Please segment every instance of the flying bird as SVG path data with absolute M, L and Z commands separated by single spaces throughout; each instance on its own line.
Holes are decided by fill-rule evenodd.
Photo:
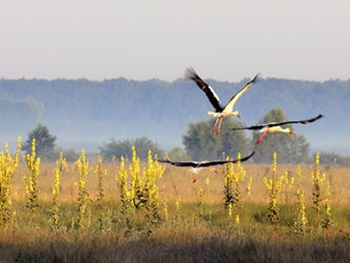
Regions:
M 261 124 L 247 127 L 244 127 L 232 128 L 232 130 L 259 130 L 260 136 L 257 142 L 257 145 L 261 143 L 266 133 L 273 132 L 277 132 L 286 133 L 294 135 L 296 134 L 289 128 L 282 128 L 283 125 L 290 124 L 306 124 L 311 123 L 323 117 L 323 116 L 324 115 L 320 114 L 318 116 L 307 120 L 292 121 L 276 122 L 269 123 L 265 124 Z
M 243 158 L 235 160 L 223 160 L 203 161 L 200 162 L 194 161 L 174 162 L 166 159 L 162 160 L 158 160 L 158 162 L 168 163 L 175 166 L 180 167 L 191 167 L 190 172 L 194 173 L 195 177 L 194 176 L 193 182 L 194 184 L 197 180 L 198 174 L 201 170 L 205 169 L 209 169 L 209 170 L 218 174 L 218 171 L 212 167 L 210 166 L 221 165 L 228 163 L 236 163 L 239 161 L 243 162 L 249 159 L 255 154 L 254 150 L 251 154 Z
M 258 79 L 259 74 L 258 74 L 230 99 L 228 103 L 224 106 L 220 105 L 220 100 L 218 96 L 215 92 L 214 89 L 201 79 L 193 68 L 188 68 L 185 72 L 185 78 L 191 80 L 195 81 L 198 87 L 205 93 L 212 105 L 216 111 L 210 111 L 207 113 L 217 119 L 212 130 L 212 134 L 217 133 L 215 134 L 220 134 L 221 125 L 224 118 L 230 116 L 236 116 L 239 118 L 241 118 L 239 111 L 233 111 L 233 108 L 236 102 L 240 97 L 250 86 L 253 83 Z

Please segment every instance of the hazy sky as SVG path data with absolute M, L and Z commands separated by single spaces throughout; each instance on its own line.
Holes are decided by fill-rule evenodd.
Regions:
M 238 81 L 247 77 L 253 77 L 259 70 L 263 77 L 271 77 L 308 80 L 328 80 L 332 78 L 350 79 L 350 0 L 344 0 L 222 0 L 215 1 L 205 0 L 130 0 L 126 1 L 114 0 L 62 0 L 58 1 L 44 0 L 5 0 L 0 2 L 0 77 L 9 78 L 85 78 L 93 80 L 123 77 L 130 79 L 141 80 L 156 78 L 171 81 L 183 76 L 184 69 L 189 66 L 193 66 L 203 78 L 213 78 L 225 81 Z

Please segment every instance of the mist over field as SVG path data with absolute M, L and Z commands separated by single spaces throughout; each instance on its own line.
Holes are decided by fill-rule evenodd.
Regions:
M 83 148 L 88 152 L 98 152 L 98 148 L 111 139 L 117 140 L 128 139 L 146 136 L 158 143 L 165 151 L 177 146 L 183 147 L 182 137 L 186 132 L 190 123 L 213 118 L 206 114 L 212 107 L 204 93 L 193 82 L 180 79 L 171 82 L 154 79 L 143 81 L 137 81 L 120 78 L 101 81 L 58 79 L 4 79 L 0 80 L 0 118 L 2 125 L 0 133 L 0 143 L 10 142 L 10 147 L 15 147 L 17 136 L 25 137 L 39 123 L 48 126 L 51 134 L 57 136 L 56 145 L 63 148 L 72 148 L 79 151 Z M 311 118 L 323 113 L 324 118 L 310 125 L 294 125 L 294 129 L 297 134 L 303 134 L 311 145 L 311 151 L 324 151 L 350 155 L 350 142 L 347 138 L 350 124 L 350 81 L 332 80 L 321 82 L 266 78 L 262 78 L 247 91 L 238 101 L 235 106 L 242 116 L 242 125 L 254 125 L 271 109 L 277 107 L 282 108 L 289 120 L 298 120 Z M 249 79 L 247 78 L 239 82 L 222 82 L 211 79 L 206 80 L 215 89 L 224 105 Z M 228 129 L 224 122 L 223 129 Z

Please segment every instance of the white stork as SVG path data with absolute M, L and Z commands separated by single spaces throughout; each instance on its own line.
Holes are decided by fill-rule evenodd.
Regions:
M 243 158 L 235 160 L 223 160 L 203 161 L 200 162 L 194 161 L 174 162 L 166 159 L 162 160 L 158 160 L 158 162 L 168 163 L 175 166 L 180 167 L 191 167 L 189 171 L 195 174 L 193 181 L 194 184 L 197 180 L 198 174 L 201 170 L 205 169 L 209 169 L 209 170 L 218 174 L 217 170 L 210 166 L 221 165 L 228 163 L 236 163 L 239 161 L 243 162 L 249 159 L 255 154 L 254 150 L 251 154 Z
M 247 127 L 244 127 L 232 128 L 232 130 L 245 130 L 243 129 L 250 130 L 259 130 L 260 136 L 257 142 L 257 145 L 261 143 L 266 133 L 273 132 L 277 132 L 286 133 L 294 135 L 296 134 L 289 128 L 282 128 L 281 126 L 288 124 L 306 124 L 311 123 L 323 117 L 323 116 L 324 115 L 320 114 L 318 116 L 307 120 L 292 121 L 276 122 L 269 123 L 265 124 L 261 124 Z
M 253 83 L 258 79 L 259 73 L 250 81 L 239 91 L 233 96 L 225 106 L 221 106 L 219 98 L 212 87 L 210 86 L 201 79 L 193 68 L 188 68 L 185 72 L 185 78 L 195 81 L 199 88 L 204 91 L 212 105 L 216 111 L 214 112 L 210 111 L 207 113 L 217 119 L 212 130 L 212 134 L 217 133 L 215 134 L 220 134 L 221 125 L 224 118 L 230 116 L 236 116 L 241 119 L 241 117 L 238 111 L 233 111 L 234 105 L 239 98 L 250 86 Z

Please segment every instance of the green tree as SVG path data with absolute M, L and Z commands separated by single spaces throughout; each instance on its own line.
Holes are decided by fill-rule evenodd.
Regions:
M 99 147 L 100 153 L 103 158 L 107 160 L 110 160 L 117 157 L 123 156 L 131 158 L 132 154 L 132 146 L 135 145 L 138 155 L 141 160 L 147 160 L 148 154 L 148 150 L 151 150 L 155 154 L 164 155 L 164 151 L 160 149 L 159 145 L 148 138 L 148 137 L 144 136 L 139 138 L 133 139 L 127 139 L 116 141 L 113 139 L 108 143 L 104 143 L 102 147 Z
M 181 147 L 174 147 L 174 148 L 170 150 L 170 151 L 166 153 L 167 157 L 171 160 L 178 161 L 189 161 L 190 159 L 190 158 L 186 153 Z
M 292 162 L 296 163 L 300 162 L 304 162 L 308 160 L 308 156 L 310 145 L 306 140 L 305 136 L 301 135 L 295 135 L 295 136 L 288 134 L 276 132 L 266 134 L 262 142 L 258 145 L 255 144 L 260 136 L 260 132 L 254 132 L 251 143 L 252 147 L 256 149 L 255 150 L 254 161 L 262 163 L 267 163 L 271 162 L 274 152 L 276 152 L 280 163 L 285 163 Z M 274 108 L 269 111 L 258 123 L 282 122 L 288 120 L 284 112 L 281 108 Z M 284 125 L 293 130 L 292 125 Z
M 200 121 L 195 123 L 190 123 L 189 128 L 187 132 L 183 137 L 183 144 L 185 145 L 186 153 L 196 160 L 215 159 L 222 158 L 222 152 L 231 157 L 236 157 L 239 151 L 243 156 L 247 153 L 248 139 L 243 131 L 239 131 L 234 133 L 229 129 L 239 125 L 239 122 L 231 118 L 227 118 L 223 124 L 223 125 L 227 126 L 222 129 L 220 136 L 212 135 L 211 130 L 213 126 L 215 120 L 204 121 Z
M 40 124 L 38 124 L 28 135 L 28 137 L 24 144 L 22 145 L 21 150 L 25 151 L 28 154 L 32 154 L 32 142 L 34 138 L 36 142 L 36 155 L 40 157 L 50 156 L 52 154 L 55 147 L 55 142 L 57 138 L 57 137 L 50 134 L 48 126 L 44 126 Z

